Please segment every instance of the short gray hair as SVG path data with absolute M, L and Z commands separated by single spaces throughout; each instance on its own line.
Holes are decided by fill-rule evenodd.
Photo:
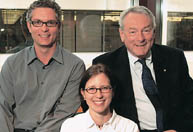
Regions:
M 149 16 L 152 21 L 152 25 L 154 30 L 156 28 L 156 24 L 155 17 L 151 11 L 147 8 L 143 6 L 135 6 L 133 7 L 132 7 L 123 11 L 120 15 L 119 24 L 121 30 L 124 30 L 124 24 L 123 23 L 125 18 L 127 14 L 131 13 L 135 13 L 144 14 L 148 16 Z
M 31 21 L 32 15 L 32 11 L 37 8 L 45 7 L 46 8 L 50 8 L 54 10 L 56 14 L 56 18 L 59 23 L 61 19 L 61 9 L 59 5 L 53 0 L 37 0 L 32 3 L 27 11 L 26 16 L 26 21 Z

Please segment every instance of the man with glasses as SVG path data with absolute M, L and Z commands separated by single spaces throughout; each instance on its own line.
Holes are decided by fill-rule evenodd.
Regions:
M 33 46 L 24 49 L 8 58 L 4 64 L 1 71 L 0 76 L 0 131 L 5 132 L 59 132 L 61 124 L 66 118 L 71 116 L 76 112 L 80 105 L 80 99 L 78 89 L 81 77 L 85 69 L 85 66 L 82 60 L 66 50 L 62 48 L 62 46 L 58 44 L 57 39 L 59 33 L 61 13 L 59 5 L 55 2 L 51 0 L 37 0 L 32 3 L 26 15 L 27 25 L 33 39 Z

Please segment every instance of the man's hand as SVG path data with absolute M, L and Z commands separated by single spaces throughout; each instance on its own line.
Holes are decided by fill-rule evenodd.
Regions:
M 163 131 L 166 132 L 178 132 L 175 130 L 165 130 L 167 131 Z

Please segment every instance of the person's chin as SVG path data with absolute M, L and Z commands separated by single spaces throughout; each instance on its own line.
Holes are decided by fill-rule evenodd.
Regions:
M 106 109 L 107 108 L 103 105 L 99 105 L 101 106 L 97 105 L 97 107 L 95 104 L 95 110 L 99 113 L 103 113 Z
M 51 48 L 54 44 L 55 43 L 51 43 L 45 44 L 47 43 L 43 43 L 39 45 L 42 47 L 47 48 Z
M 97 111 L 100 115 L 107 115 L 108 113 L 107 109 L 104 108 Z

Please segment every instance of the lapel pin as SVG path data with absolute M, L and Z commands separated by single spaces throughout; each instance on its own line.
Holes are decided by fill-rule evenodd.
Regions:
M 164 69 L 162 70 L 165 72 L 168 70 Z

